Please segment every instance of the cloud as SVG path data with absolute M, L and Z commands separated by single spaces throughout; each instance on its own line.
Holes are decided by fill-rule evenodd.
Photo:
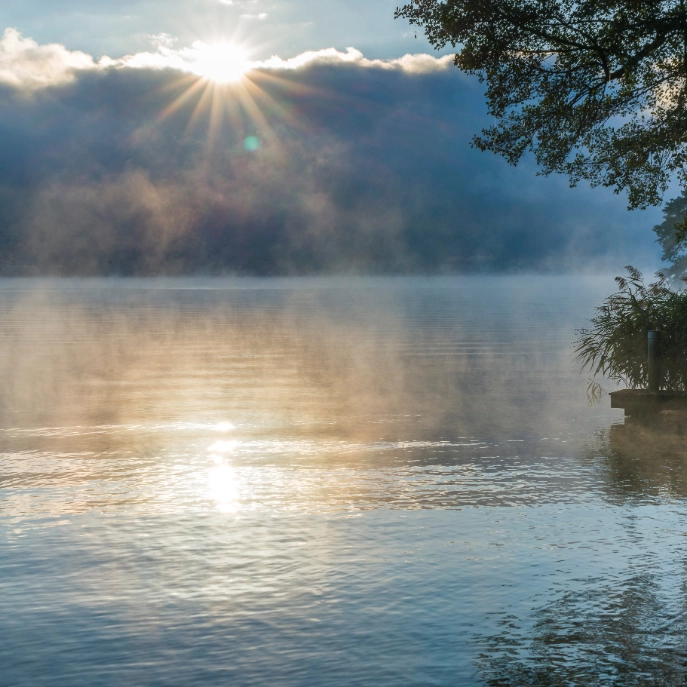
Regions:
M 161 36 L 156 50 L 120 61 L 85 62 L 87 68 L 71 68 L 63 81 L 53 80 L 51 90 L 35 88 L 24 98 L 13 80 L 0 93 L 0 274 L 169 274 L 190 273 L 297 274 L 340 272 L 425 272 L 528 269 L 561 270 L 631 262 L 652 250 L 652 214 L 626 213 L 623 201 L 604 190 L 570 189 L 562 178 L 537 179 L 532 161 L 516 169 L 469 146 L 470 137 L 487 123 L 480 85 L 450 66 L 450 59 L 419 55 L 390 60 L 369 60 L 356 50 L 322 50 L 287 60 L 272 59 L 254 69 L 244 83 L 215 88 L 192 76 L 194 46 L 177 49 Z
M 178 42 L 177 38 L 167 33 L 161 32 L 163 33 L 153 34 L 148 37 L 150 41 L 155 47 L 160 48 L 170 48 Z
M 263 61 L 246 61 L 245 70 L 298 70 L 308 65 L 347 64 L 362 68 L 397 70 L 417 74 L 446 71 L 453 66 L 453 56 L 436 57 L 426 54 L 406 55 L 393 59 L 368 59 L 358 50 L 349 46 L 344 52 L 333 48 L 305 52 L 292 58 L 285 59 L 275 56 Z M 113 66 L 120 68 L 173 69 L 198 74 L 197 64 L 205 60 L 204 55 L 216 49 L 216 46 L 198 40 L 189 47 L 174 49 L 168 41 L 156 40 L 156 52 L 144 52 L 125 57 L 115 62 L 104 62 L 102 66 Z M 259 15 L 260 20 L 268 15 Z
M 177 39 L 166 32 L 148 36 L 155 50 L 136 53 L 116 59 L 105 56 L 96 61 L 93 57 L 78 51 L 70 51 L 60 44 L 40 45 L 30 38 L 24 38 L 15 28 L 7 28 L 0 42 L 0 83 L 28 91 L 71 83 L 79 72 L 118 69 L 170 69 L 203 76 L 214 71 L 207 66 L 208 61 L 241 60 L 240 71 L 261 70 L 296 70 L 308 65 L 345 63 L 364 68 L 401 70 L 411 73 L 426 73 L 448 69 L 452 63 L 452 57 L 436 58 L 427 54 L 408 55 L 395 59 L 368 59 L 358 50 L 351 48 L 341 51 L 332 48 L 306 52 L 292 58 L 285 59 L 275 56 L 263 61 L 249 61 L 239 48 L 228 44 L 213 44 L 198 40 L 187 46 L 176 48 Z M 245 18 L 264 20 L 267 16 L 266 12 L 254 15 L 240 15 Z
M 97 65 L 91 56 L 79 51 L 70 51 L 60 44 L 39 45 L 31 39 L 25 38 L 14 28 L 7 28 L 0 42 L 0 83 L 18 87 L 27 90 L 34 90 L 45 87 L 59 85 L 72 82 L 77 71 L 97 69 Z
M 276 56 L 262 62 L 255 63 L 255 68 L 276 70 L 287 69 L 299 69 L 307 65 L 318 65 L 343 63 L 365 68 L 398 70 L 418 74 L 445 71 L 453 65 L 453 56 L 447 56 L 439 58 L 425 54 L 407 55 L 394 59 L 368 59 L 359 51 L 349 46 L 344 53 L 333 48 L 305 52 L 293 58 L 284 60 Z

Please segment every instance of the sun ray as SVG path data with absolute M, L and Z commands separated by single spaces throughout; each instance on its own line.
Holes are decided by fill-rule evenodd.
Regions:
M 259 80 L 264 80 L 265 74 L 260 74 L 260 76 L 246 81 L 245 87 L 250 93 L 254 94 L 253 99 L 257 107 L 262 110 L 269 109 L 271 114 L 283 121 L 285 121 L 291 126 L 300 128 L 305 125 L 302 120 L 292 114 L 286 106 L 271 95 L 260 85 Z M 279 79 L 266 79 L 274 83 L 279 83 Z M 267 105 L 261 107 L 258 101 L 261 101 Z
M 242 115 L 243 111 L 241 106 L 240 97 L 235 93 L 227 93 L 223 99 L 225 112 L 230 126 L 237 133 L 242 134 L 244 129 L 244 120 Z
M 206 110 L 207 112 L 213 97 L 214 84 L 204 80 L 202 92 L 190 116 L 186 129 L 190 131 L 194 128 L 201 118 Z
M 176 112 L 184 106 L 198 90 L 203 89 L 206 85 L 201 78 L 195 77 L 191 85 L 187 88 L 166 107 L 159 113 L 157 118 L 160 123 Z
M 287 150 L 274 127 L 275 123 L 302 130 L 309 126 L 299 109 L 298 100 L 306 96 L 331 99 L 331 94 L 301 84 L 287 76 L 274 73 L 267 63 L 251 63 L 242 48 L 231 42 L 205 43 L 197 40 L 191 47 L 174 51 L 174 59 L 183 60 L 183 66 L 169 65 L 185 74 L 164 87 L 161 91 L 170 92 L 171 100 L 158 114 L 156 121 L 161 122 L 186 107 L 190 112 L 186 126 L 186 135 L 190 135 L 203 121 L 207 136 L 207 154 L 209 163 L 218 142 L 225 137 L 224 131 L 231 131 L 231 146 L 238 145 L 248 153 L 257 153 L 266 143 L 275 154 L 282 154 Z M 218 152 L 227 148 L 219 147 Z
M 224 105 L 226 99 L 219 93 L 217 84 L 215 84 L 211 98 L 209 117 L 208 142 L 208 148 L 212 147 L 218 139 L 221 131 L 223 119 Z
M 264 114 L 256 102 L 250 88 L 243 88 L 241 94 L 241 104 L 249 118 L 254 122 L 256 130 L 260 132 L 267 140 L 274 144 L 279 144 L 279 140 L 273 133 L 272 127 Z

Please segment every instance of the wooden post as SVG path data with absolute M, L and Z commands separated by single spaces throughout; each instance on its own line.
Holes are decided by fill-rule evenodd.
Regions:
M 660 331 L 652 330 L 648 332 L 648 347 L 647 351 L 648 355 L 647 361 L 648 365 L 648 392 L 659 392 L 661 371 L 660 370 Z

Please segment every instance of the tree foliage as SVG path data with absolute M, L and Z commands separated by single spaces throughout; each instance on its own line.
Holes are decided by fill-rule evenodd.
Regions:
M 647 335 L 649 330 L 659 330 L 661 334 L 660 344 L 662 367 L 662 389 L 687 391 L 687 292 L 679 292 L 669 288 L 665 275 L 658 273 L 658 282 L 646 285 L 640 272 L 635 268 L 627 267 L 628 277 L 616 277 L 619 291 L 608 297 L 591 322 L 591 328 L 581 330 L 575 343 L 577 356 L 583 367 L 589 369 L 592 375 L 602 375 L 613 380 L 625 383 L 630 388 L 646 387 L 648 380 L 647 357 Z
M 687 275 L 687 191 L 680 196 L 666 203 L 663 209 L 664 221 L 653 228 L 662 249 L 662 260 L 669 264 L 669 274 L 674 279 Z
M 670 178 L 675 174 L 687 184 L 687 0 L 412 0 L 395 12 L 424 29 L 430 42 L 439 50 L 449 45 L 457 49 L 455 65 L 486 83 L 488 110 L 499 121 L 474 139 L 477 147 L 498 153 L 515 165 L 527 151 L 532 151 L 545 175 L 556 171 L 568 175 L 572 185 L 582 180 L 626 191 L 631 209 L 659 203 Z

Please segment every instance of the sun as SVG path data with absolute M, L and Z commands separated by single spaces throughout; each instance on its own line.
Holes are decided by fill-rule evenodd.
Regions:
M 190 70 L 197 75 L 217 83 L 230 83 L 239 81 L 253 66 L 249 59 L 247 53 L 235 44 L 230 42 L 206 43 L 197 40 L 192 46 L 192 57 L 190 65 Z

